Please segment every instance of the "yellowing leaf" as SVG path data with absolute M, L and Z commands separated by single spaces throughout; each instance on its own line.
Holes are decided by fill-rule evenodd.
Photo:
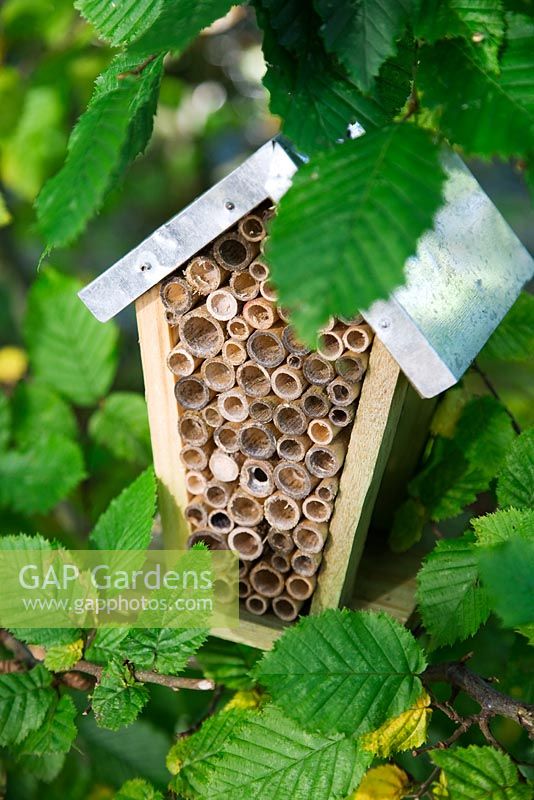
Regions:
M 256 690 L 244 690 L 240 691 L 237 691 L 232 698 L 224 707 L 224 711 L 232 709 L 243 709 L 247 710 L 250 709 L 254 710 L 260 706 L 262 698 L 262 694 Z
M 410 781 L 407 774 L 397 766 L 393 764 L 388 764 L 379 766 L 368 771 L 365 775 L 359 787 L 348 800 L 401 800 L 404 796 Z
M 0 227 L 6 226 L 10 223 L 12 218 L 11 214 L 8 209 L 4 197 L 0 192 Z
M 445 800 L 450 797 L 447 786 L 447 779 L 445 773 L 441 771 L 437 782 L 433 783 L 431 789 L 433 798 L 436 800 Z
M 430 708 L 430 697 L 424 690 L 420 697 L 410 709 L 385 723 L 376 730 L 362 736 L 360 741 L 363 748 L 382 758 L 386 758 L 392 753 L 418 747 L 424 743 L 426 739 L 427 726 L 432 712 Z
M 20 348 L 12 346 L 0 348 L 0 383 L 13 384 L 19 381 L 25 373 L 28 365 L 28 360 L 26 352 Z
M 46 655 L 44 661 L 46 667 L 52 671 L 60 672 L 70 670 L 82 657 L 84 645 L 84 641 L 80 638 L 73 642 L 66 644 L 62 644 L 54 645 L 47 649 Z

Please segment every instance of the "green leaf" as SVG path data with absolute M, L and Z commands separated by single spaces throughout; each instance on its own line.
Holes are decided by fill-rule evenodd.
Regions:
M 123 0 L 120 5 L 110 5 L 108 0 L 75 0 L 74 5 L 80 12 L 94 27 L 101 38 L 106 40 L 113 46 L 127 44 L 142 34 L 149 28 L 162 12 L 163 0 Z
M 35 382 L 20 382 L 15 391 L 12 402 L 13 416 L 13 437 L 20 448 L 31 447 L 46 431 L 46 435 L 55 434 L 71 439 L 76 439 L 78 431 L 76 419 L 70 406 L 52 389 L 44 384 Z
M 473 527 L 479 544 L 487 546 L 504 542 L 515 536 L 530 538 L 534 537 L 534 510 L 509 508 L 505 510 L 499 510 L 494 513 L 472 519 L 471 523 Z
M 498 72 L 499 68 L 498 54 L 504 38 L 504 14 L 501 0 L 440 0 L 422 0 L 415 28 L 416 36 L 432 43 L 444 38 L 460 37 L 469 43 L 472 53 L 478 57 L 479 62 L 493 72 Z
M 44 661 L 45 666 L 53 672 L 62 672 L 70 669 L 82 658 L 84 646 L 84 640 L 80 638 L 71 642 L 64 644 L 57 644 L 47 648 L 46 655 Z
M 0 191 L 0 228 L 8 225 L 12 220 L 12 216 L 7 206 L 4 195 Z
M 68 153 L 64 166 L 44 187 L 37 200 L 37 214 L 40 229 L 46 240 L 48 249 L 66 244 L 75 238 L 101 206 L 105 195 L 119 173 L 144 149 L 152 131 L 152 121 L 156 106 L 162 71 L 162 57 L 158 57 L 143 67 L 135 57 L 121 54 L 97 81 L 92 100 L 73 130 L 69 140 Z
M 38 781 L 48 784 L 52 783 L 60 774 L 65 763 L 65 754 L 61 753 L 48 753 L 43 756 L 29 755 L 22 755 L 18 762 L 19 768 L 24 774 L 30 775 Z
M 211 636 L 195 656 L 205 676 L 231 689 L 240 690 L 252 689 L 254 683 L 249 673 L 262 654 L 260 650 L 240 644 L 223 640 Z
M 500 505 L 505 507 L 512 506 L 530 508 L 534 508 L 534 428 L 531 428 L 520 435 L 513 443 L 499 476 L 497 487 L 497 496 Z
M 334 0 L 315 0 L 314 5 L 324 23 L 321 31 L 327 50 L 337 56 L 362 92 L 368 92 L 372 87 L 380 68 L 386 59 L 396 53 L 396 40 L 401 36 L 409 18 L 417 4 L 414 0 L 349 0 L 341 3 Z
M 424 507 L 417 499 L 409 498 L 396 511 L 392 528 L 389 538 L 389 545 L 394 553 L 399 553 L 404 552 L 421 540 L 425 523 L 427 522 L 427 515 Z
M 498 156 L 526 155 L 531 151 L 534 120 L 534 25 L 532 21 L 518 15 L 508 15 L 507 40 L 501 60 L 501 70 L 498 77 L 484 68 L 470 46 L 459 40 L 443 41 L 421 50 L 421 61 L 418 73 L 418 86 L 422 92 L 423 103 L 426 107 L 440 110 L 440 128 L 450 141 L 461 146 L 469 153 L 484 156 Z
M 195 654 L 206 638 L 207 633 L 204 629 L 192 628 L 188 629 L 170 628 L 163 628 L 159 629 L 134 629 L 130 631 L 127 637 L 121 644 L 121 651 L 128 660 L 140 668 L 153 669 L 163 674 L 176 675 L 184 669 L 189 658 Z
M 20 747 L 20 751 L 24 754 L 43 755 L 51 753 L 67 753 L 77 735 L 77 728 L 75 724 L 75 719 L 77 715 L 77 710 L 71 697 L 67 695 L 62 695 L 55 704 L 51 705 L 45 719 L 40 727 L 30 733 L 25 739 Z
M 410 48 L 403 48 L 400 58 L 384 66 L 372 97 L 364 97 L 354 82 L 333 58 L 326 53 L 313 25 L 310 9 L 302 4 L 287 5 L 276 0 L 258 0 L 255 4 L 259 23 L 264 32 L 263 48 L 268 67 L 263 83 L 271 95 L 270 105 L 272 112 L 283 117 L 283 132 L 305 153 L 309 154 L 332 147 L 346 137 L 348 123 L 359 122 L 367 131 L 385 126 L 403 106 L 409 93 L 409 85 L 413 52 Z M 292 19 L 289 27 L 286 20 L 289 13 Z
M 137 682 L 128 666 L 122 664 L 116 660 L 112 660 L 103 673 L 99 682 L 95 688 L 92 698 L 92 705 L 97 723 L 101 727 L 115 731 L 134 722 L 138 715 L 149 699 L 148 689 L 142 684 Z
M 377 298 L 386 296 L 403 278 L 404 263 L 416 250 L 418 237 L 432 224 L 432 217 L 440 204 L 444 173 L 440 164 L 438 148 L 422 130 L 409 125 L 395 125 L 389 128 L 368 134 L 314 158 L 298 172 L 288 193 L 282 198 L 278 214 L 273 221 L 268 251 L 274 280 L 279 290 L 281 302 L 295 310 L 293 320 L 301 337 L 311 343 L 315 340 L 316 332 L 330 315 L 351 316 L 357 307 L 366 308 Z M 384 220 L 388 220 L 388 237 L 382 235 Z M 301 291 L 306 284 L 306 297 Z
M 502 543 L 488 547 L 479 547 L 478 552 L 478 566 L 482 580 L 490 599 L 492 607 L 498 614 L 507 627 L 513 628 L 534 623 L 534 606 L 532 600 L 534 596 L 534 528 L 530 526 L 528 539 L 517 535 Z
M 11 451 L 0 454 L 0 471 L 2 478 L 0 485 L 0 505 L 28 514 L 47 512 L 67 496 L 85 476 L 82 452 L 79 446 L 70 440 L 58 435 L 39 437 L 31 448 L 20 451 Z
M 532 788 L 520 782 L 518 771 L 507 754 L 488 746 L 481 747 L 472 745 L 466 748 L 453 747 L 447 750 L 433 750 L 430 754 L 431 760 L 444 771 L 446 777 L 448 796 L 452 800 L 529 800 L 532 796 Z
M 106 397 L 100 408 L 94 413 L 89 422 L 89 432 L 96 442 L 102 446 L 108 448 L 116 458 L 145 466 L 151 461 L 151 446 L 147 412 L 145 399 L 142 395 L 129 392 L 116 392 Z
M 250 715 L 245 712 L 235 710 L 221 711 L 208 719 L 203 723 L 199 730 L 190 736 L 179 739 L 172 747 L 167 757 L 167 767 L 174 777 L 171 783 L 171 788 L 180 796 L 186 798 L 196 798 L 205 790 L 210 777 L 210 768 L 226 743 Z
M 76 295 L 82 285 L 77 280 L 48 268 L 43 270 L 30 291 L 25 329 L 31 365 L 36 377 L 76 404 L 81 405 L 91 405 L 107 392 L 113 380 L 117 364 L 117 328 L 114 323 L 103 325 L 94 318 Z
M 488 358 L 510 361 L 520 361 L 532 358 L 534 351 L 534 295 L 522 292 L 510 310 L 490 338 L 484 348 L 481 355 Z
M 87 660 L 101 664 L 105 664 L 113 658 L 123 654 L 123 650 L 122 643 L 129 633 L 128 627 L 117 627 L 115 628 L 97 628 L 95 635 L 86 651 L 86 656 Z
M 418 588 L 417 595 L 421 616 L 426 629 L 431 634 L 433 647 L 451 644 L 457 640 L 463 640 L 474 634 L 489 616 L 490 606 L 486 591 L 480 584 L 478 568 L 478 556 L 473 534 L 469 533 L 457 539 L 445 539 L 438 542 L 434 549 L 426 558 L 418 574 Z
M 2 390 L 0 392 L 0 452 L 6 449 L 9 442 L 11 434 L 11 408 L 7 397 Z
M 53 676 L 43 667 L 39 665 L 27 672 L 15 673 L 0 675 L 0 746 L 17 744 L 23 741 L 28 734 L 42 725 L 49 709 L 54 702 L 55 694 L 51 686 Z
M 164 800 L 163 796 L 160 792 L 155 790 L 149 783 L 141 779 L 132 779 L 124 784 L 115 796 L 113 800 Z
M 390 718 L 408 709 L 421 693 L 421 684 L 417 676 L 426 666 L 421 649 L 407 630 L 386 614 L 329 610 L 318 616 L 304 618 L 296 625 L 285 632 L 254 670 L 254 675 L 270 692 L 275 702 L 289 715 L 310 729 L 360 734 L 377 728 Z
M 150 542 L 152 526 L 156 508 L 156 485 L 155 476 L 152 468 L 148 468 L 132 483 L 122 491 L 120 495 L 112 501 L 107 509 L 99 518 L 89 540 L 92 546 L 101 550 L 141 550 L 146 548 Z
M 310 800 L 331 800 L 344 797 L 358 785 L 372 758 L 370 754 L 363 752 L 354 739 L 339 736 L 305 732 L 274 707 L 267 707 L 260 713 L 251 715 L 223 745 L 219 756 L 204 763 L 208 777 L 206 789 L 201 788 L 198 797 L 203 800 L 259 800 L 267 797 L 271 800 Z

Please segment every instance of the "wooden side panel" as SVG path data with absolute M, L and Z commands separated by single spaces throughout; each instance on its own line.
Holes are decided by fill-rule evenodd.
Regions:
M 185 470 L 178 455 L 182 447 L 178 431 L 178 411 L 174 393 L 174 378 L 166 365 L 166 358 L 173 345 L 170 329 L 165 318 L 163 306 L 160 300 L 158 285 L 147 292 L 136 301 L 136 313 L 150 429 L 155 470 L 158 481 L 159 503 L 165 547 L 170 550 L 185 547 L 188 534 L 188 527 L 182 511 L 187 504 L 187 494 L 185 484 Z

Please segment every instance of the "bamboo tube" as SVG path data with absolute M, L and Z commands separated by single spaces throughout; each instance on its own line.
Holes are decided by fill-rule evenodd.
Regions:
M 287 554 L 292 552 L 294 548 L 294 543 L 290 533 L 273 529 L 270 530 L 267 536 L 267 541 L 270 547 L 276 552 Z
M 227 331 L 229 336 L 237 341 L 245 341 L 249 336 L 252 330 L 251 326 L 248 323 L 243 317 L 239 315 L 228 321 L 227 326 Z
M 239 449 L 239 435 L 240 425 L 237 423 L 229 422 L 225 422 L 218 428 L 214 432 L 213 436 L 215 445 L 220 449 L 227 453 L 236 453 Z
M 241 271 L 247 268 L 258 250 L 257 246 L 243 238 L 240 234 L 230 232 L 224 234 L 217 239 L 213 245 L 213 254 L 217 262 L 225 269 L 229 271 Z
M 223 418 L 231 422 L 243 422 L 248 416 L 248 400 L 242 389 L 233 388 L 219 395 L 217 399 L 218 409 Z
M 192 526 L 205 528 L 207 521 L 207 512 L 202 500 L 202 496 L 194 496 L 185 508 L 184 515 L 188 523 Z
M 272 494 L 266 498 L 264 505 L 264 514 L 266 519 L 270 525 L 278 530 L 290 530 L 296 527 L 299 521 L 301 513 L 300 504 L 293 498 L 280 491 Z
M 286 401 L 290 401 L 298 399 L 306 387 L 306 383 L 301 372 L 286 366 L 281 366 L 274 371 L 271 377 L 271 383 L 273 392 L 279 397 Z
M 241 272 L 236 272 L 232 273 L 229 284 L 230 290 L 236 299 L 243 302 L 246 302 L 253 299 L 258 296 L 260 289 L 260 285 L 252 276 L 249 271 L 245 271 Z
M 219 410 L 218 398 L 216 398 L 200 412 L 203 419 L 210 428 L 218 428 L 223 422 L 223 418 Z
M 333 502 L 337 494 L 339 486 L 339 481 L 337 477 L 331 477 L 329 478 L 325 478 L 317 485 L 315 492 L 319 498 L 327 502 Z
M 295 546 L 302 552 L 306 554 L 315 554 L 322 551 L 328 534 L 328 526 L 324 523 L 318 523 L 308 520 L 303 520 L 295 529 L 293 533 L 293 538 Z
M 298 340 L 293 329 L 290 325 L 287 325 L 282 334 L 282 339 L 284 346 L 289 353 L 304 356 L 310 353 L 309 348 Z
M 224 483 L 232 482 L 236 480 L 239 474 L 239 465 L 235 458 L 219 449 L 215 449 L 209 459 L 209 467 L 215 479 Z
M 311 493 L 303 502 L 302 510 L 305 517 L 310 521 L 319 523 L 326 522 L 331 518 L 333 511 L 333 503 L 322 499 L 315 493 Z
M 276 452 L 276 438 L 274 426 L 258 422 L 248 422 L 241 426 L 239 434 L 239 445 L 241 452 L 250 458 L 259 459 L 268 459 Z
M 227 512 L 222 509 L 213 509 L 208 514 L 208 527 L 213 530 L 221 534 L 228 534 L 234 527 L 234 523 Z
M 229 483 L 224 483 L 217 480 L 210 480 L 207 484 L 203 494 L 203 497 L 206 503 L 215 508 L 222 508 L 226 507 L 232 492 L 233 484 Z
M 204 529 L 198 529 L 190 535 L 187 541 L 187 545 L 190 549 L 195 544 L 200 542 L 206 545 L 211 550 L 223 550 L 228 549 L 226 545 L 226 537 L 215 531 Z
M 316 353 L 312 353 L 305 358 L 303 366 L 303 374 L 307 381 L 311 384 L 319 386 L 323 386 L 327 384 L 333 379 L 335 374 L 333 364 Z
M 289 555 L 279 552 L 272 552 L 269 557 L 269 563 L 277 573 L 284 574 L 291 572 L 291 560 Z
M 243 315 L 245 319 L 251 327 L 260 330 L 266 330 L 272 327 L 277 318 L 277 313 L 276 309 L 270 302 L 265 299 L 260 297 L 246 302 L 243 307 Z
M 194 357 L 190 352 L 180 345 L 178 345 L 171 350 L 167 357 L 167 365 L 171 372 L 178 377 L 186 377 L 192 375 L 197 368 L 201 361 L 201 359 Z
M 334 476 L 340 469 L 344 460 L 346 452 L 346 447 L 344 442 L 339 439 L 330 445 L 315 445 L 308 450 L 305 459 L 305 463 L 310 473 L 319 478 L 328 478 Z
M 269 603 L 268 599 L 260 595 L 256 594 L 251 594 L 245 601 L 245 605 L 247 610 L 251 613 L 257 615 L 262 615 L 266 613 L 269 607 Z
M 263 540 L 255 528 L 241 527 L 235 527 L 228 535 L 228 545 L 229 549 L 236 553 L 242 561 L 254 561 L 262 555 L 264 548 Z
M 288 325 L 290 318 L 290 312 L 291 314 L 290 309 L 279 306 L 277 306 L 277 310 L 279 318 Z
M 274 368 L 280 365 L 286 357 L 286 352 L 281 340 L 281 334 L 284 326 L 277 326 L 267 331 L 255 330 L 248 339 L 246 347 L 249 358 L 266 368 Z
M 253 590 L 262 596 L 272 598 L 282 593 L 284 586 L 284 579 L 266 560 L 261 561 L 252 568 L 248 576 Z
M 291 564 L 294 571 L 299 576 L 308 578 L 314 575 L 319 568 L 322 558 L 322 552 L 311 554 L 306 554 L 296 549 L 291 558 Z
M 262 498 L 266 497 L 272 493 L 274 484 L 273 477 L 273 469 L 271 465 L 268 461 L 249 458 L 245 460 L 240 473 L 240 486 L 254 496 Z
M 191 286 L 194 291 L 200 295 L 207 295 L 216 290 L 224 281 L 227 273 L 211 258 L 204 256 L 196 256 L 190 261 L 185 270 L 185 276 L 187 283 Z
M 324 333 L 328 332 L 332 330 L 336 324 L 336 319 L 334 316 L 330 316 L 326 324 L 319 329 L 319 333 Z
M 249 414 L 252 419 L 259 422 L 267 423 L 272 421 L 275 409 L 281 402 L 280 398 L 272 397 L 267 397 L 250 401 L 249 410 Z
M 330 444 L 334 439 L 342 428 L 335 425 L 328 419 L 314 419 L 310 421 L 307 432 L 310 439 L 316 444 Z
M 294 599 L 303 601 L 311 597 L 315 589 L 317 580 L 315 575 L 310 577 L 306 577 L 296 574 L 291 574 L 286 580 L 286 591 Z
M 296 354 L 289 354 L 286 360 L 286 365 L 293 369 L 301 370 L 303 365 L 303 357 Z
M 185 445 L 180 452 L 180 458 L 185 467 L 190 470 L 203 472 L 208 465 L 208 459 L 213 448 L 213 442 L 209 442 L 202 446 L 190 445 Z
M 186 488 L 189 494 L 203 496 L 208 482 L 209 473 L 205 471 L 192 470 L 187 472 L 185 479 Z
M 238 585 L 238 594 L 240 599 L 245 599 L 251 595 L 252 589 L 248 577 L 244 576 L 239 578 Z
M 278 299 L 278 295 L 275 287 L 270 278 L 268 278 L 260 282 L 260 293 L 262 297 L 271 302 L 276 303 Z
M 183 345 L 196 357 L 207 358 L 216 356 L 220 351 L 224 342 L 224 334 L 220 323 L 209 315 L 207 309 L 203 306 L 187 313 L 180 319 L 179 328 L 179 335 Z
M 318 482 L 316 478 L 311 476 L 303 464 L 296 462 L 288 462 L 282 461 L 277 464 L 273 473 L 273 477 L 276 487 L 283 493 L 294 499 L 301 500 L 307 496 Z
M 165 315 L 166 321 L 168 325 L 174 328 L 178 326 L 181 319 L 181 315 L 174 312 L 168 309 L 165 309 Z
M 247 577 L 251 567 L 251 561 L 245 561 L 239 560 L 238 565 L 238 574 L 239 578 Z
M 236 379 L 239 386 L 247 396 L 257 398 L 266 396 L 270 393 L 271 387 L 271 377 L 264 367 L 249 360 L 237 368 L 236 373 Z
M 355 405 L 345 407 L 337 406 L 333 406 L 329 412 L 328 417 L 331 422 L 339 427 L 346 427 L 351 423 L 355 415 Z
M 250 265 L 248 269 L 250 274 L 258 284 L 262 281 L 266 280 L 269 276 L 269 268 L 265 263 L 258 259 L 255 259 Z
M 365 324 L 360 324 L 358 325 L 352 325 L 346 329 L 343 337 L 343 341 L 346 348 L 355 353 L 361 353 L 368 349 L 374 337 L 374 333 L 370 326 Z
M 247 360 L 247 354 L 245 346 L 241 342 L 230 339 L 223 344 L 222 353 L 222 358 L 236 368 Z
M 208 358 L 202 364 L 200 373 L 208 388 L 218 393 L 226 391 L 232 388 L 235 383 L 235 371 L 233 366 L 222 357 Z
M 187 312 L 191 309 L 198 298 L 188 284 L 183 278 L 174 275 L 163 281 L 160 288 L 160 296 L 166 310 L 170 311 L 173 315 L 181 315 Z
M 295 403 L 282 403 L 275 408 L 273 419 L 274 424 L 281 433 L 289 435 L 303 435 L 307 429 L 308 421 L 300 405 Z
M 178 428 L 181 441 L 187 444 L 201 446 L 207 443 L 211 435 L 207 427 L 205 422 L 198 412 L 190 411 L 186 411 L 179 419 Z
M 335 365 L 337 374 L 343 379 L 350 383 L 356 383 L 361 380 L 367 368 L 369 356 L 368 353 L 354 354 L 356 353 L 345 352 L 341 357 L 336 360 Z
M 303 602 L 294 599 L 288 594 L 284 592 L 273 599 L 272 603 L 273 613 L 280 619 L 285 622 L 292 622 L 298 617 L 300 609 L 302 608 Z
M 344 350 L 343 335 L 343 329 L 337 326 L 331 330 L 325 331 L 320 334 L 318 339 L 317 350 L 321 356 L 330 361 L 334 361 L 342 356 Z
M 238 230 L 242 237 L 251 242 L 259 242 L 266 237 L 266 228 L 261 218 L 254 214 L 249 214 L 241 220 L 238 225 Z
M 228 513 L 236 525 L 240 526 L 251 527 L 259 524 L 263 518 L 263 509 L 258 500 L 243 490 L 236 490 L 232 495 L 228 504 Z
M 330 408 L 331 404 L 326 395 L 325 390 L 316 386 L 310 386 L 302 396 L 302 407 L 305 414 L 310 417 L 315 418 L 322 418 L 327 416 Z
M 358 325 L 364 322 L 363 316 L 359 313 L 352 317 L 340 316 L 339 319 L 343 324 L 348 325 Z
M 207 297 L 206 306 L 208 313 L 217 320 L 226 322 L 236 316 L 238 311 L 238 304 L 236 299 L 232 293 L 228 290 L 223 288 L 219 288 L 213 292 Z
M 327 395 L 334 405 L 345 407 L 351 405 L 361 392 L 361 383 L 351 383 L 340 377 L 336 377 L 327 385 Z
M 298 462 L 303 460 L 308 449 L 311 447 L 312 443 L 308 436 L 296 436 L 282 435 L 277 442 L 277 453 L 282 460 L 292 462 Z
M 175 384 L 174 390 L 176 399 L 181 406 L 188 410 L 199 410 L 205 407 L 211 399 L 212 393 L 202 378 L 197 374 L 182 378 Z

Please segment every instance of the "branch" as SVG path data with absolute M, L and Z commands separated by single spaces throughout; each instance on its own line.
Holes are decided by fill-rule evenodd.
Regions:
M 143 683 L 149 683 L 161 685 L 174 690 L 187 689 L 204 691 L 216 689 L 213 681 L 204 678 L 200 679 L 169 676 L 146 670 L 137 670 L 132 668 L 132 674 L 135 679 Z M 105 668 L 84 660 L 80 660 L 68 671 L 63 674 L 68 676 L 72 673 L 82 673 L 90 675 L 99 681 Z
M 157 53 L 146 58 L 142 63 L 135 67 L 131 69 L 121 73 L 117 75 L 117 80 L 122 80 L 128 76 L 136 76 L 142 73 L 146 67 L 150 64 L 157 58 Z
M 521 427 L 513 414 L 506 404 L 502 400 L 498 392 L 486 373 L 482 369 L 475 360 L 472 364 L 472 368 L 479 376 L 494 398 L 500 402 L 510 419 L 514 430 L 518 435 L 521 434 Z
M 428 684 L 436 682 L 445 682 L 467 694 L 480 705 L 481 711 L 473 721 L 479 723 L 495 716 L 502 716 L 513 720 L 528 732 L 529 738 L 534 739 L 534 705 L 525 703 L 514 699 L 494 688 L 487 680 L 471 671 L 461 662 L 448 662 L 429 666 L 421 676 L 422 683 L 428 688 Z

